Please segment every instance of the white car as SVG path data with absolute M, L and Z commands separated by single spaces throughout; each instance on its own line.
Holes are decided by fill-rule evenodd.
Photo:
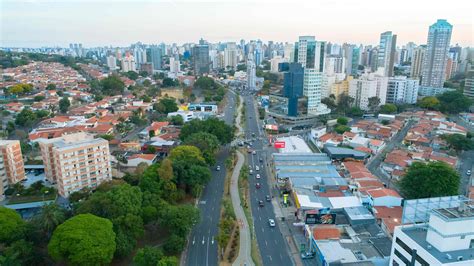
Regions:
M 255 170 L 258 171 L 259 171 L 259 166 L 255 166 Z
M 256 153 L 255 149 L 252 153 L 254 156 Z
M 260 179 L 260 175 L 258 173 L 256 176 L 256 179 Z
M 253 175 L 253 170 L 250 169 L 249 172 L 250 175 Z
M 275 227 L 275 221 L 273 219 L 269 219 L 269 223 L 270 227 Z
M 466 174 L 469 176 L 471 175 L 471 170 L 467 170 Z
M 218 165 L 216 168 L 217 171 L 220 171 L 221 169 L 222 168 Z

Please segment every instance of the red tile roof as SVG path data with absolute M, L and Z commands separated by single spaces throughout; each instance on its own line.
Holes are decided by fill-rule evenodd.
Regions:
M 378 189 L 367 190 L 367 194 L 374 198 L 377 198 L 389 196 L 393 197 L 402 198 L 395 190 L 384 188 L 376 188 Z
M 334 225 L 316 225 L 313 229 L 313 235 L 314 239 L 318 240 L 329 239 L 339 239 L 341 235 L 339 229 Z

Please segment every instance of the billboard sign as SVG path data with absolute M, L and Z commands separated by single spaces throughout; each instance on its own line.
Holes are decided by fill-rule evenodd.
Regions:
M 285 148 L 285 142 L 283 141 L 275 141 L 274 143 L 274 147 L 278 149 Z
M 325 214 L 308 213 L 306 214 L 305 223 L 308 224 L 335 224 L 336 220 L 336 214 L 329 214 L 331 213 Z

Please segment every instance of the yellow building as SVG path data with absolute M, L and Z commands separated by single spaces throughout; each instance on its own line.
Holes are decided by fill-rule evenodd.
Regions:
M 332 84 L 330 93 L 334 95 L 336 98 L 336 103 L 339 99 L 339 95 L 343 93 L 348 94 L 349 89 L 349 85 L 350 81 L 354 78 L 352 76 L 348 76 L 346 79 L 340 82 Z

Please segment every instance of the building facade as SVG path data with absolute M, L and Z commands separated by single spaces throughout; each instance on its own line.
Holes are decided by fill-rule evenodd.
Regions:
M 380 38 L 380 42 L 377 57 L 378 55 L 378 59 L 377 68 L 384 68 L 384 76 L 389 76 L 389 77 L 393 76 L 393 71 L 395 59 L 396 51 L 396 43 L 397 35 L 393 34 L 390 30 L 381 34 Z
M 448 54 L 452 30 L 452 25 L 443 19 L 438 19 L 438 21 L 429 27 L 427 46 L 423 62 L 422 73 L 422 86 L 427 87 L 442 88 L 444 84 L 446 75 L 445 72 L 448 59 Z
M 252 60 L 248 60 L 247 63 L 247 86 L 249 90 L 256 90 L 256 65 L 254 61 Z
M 45 169 L 46 178 L 51 182 L 55 183 L 59 194 L 64 197 L 68 197 L 73 192 L 78 191 L 85 187 L 94 188 L 104 182 L 112 179 L 112 171 L 110 161 L 110 154 L 108 142 L 101 138 L 94 139 L 92 135 L 81 132 L 51 139 L 42 139 L 38 141 L 40 147 Z
M 474 69 L 470 69 L 466 75 L 464 90 L 464 95 L 468 97 L 472 100 L 474 100 Z
M 233 43 L 228 43 L 227 46 L 224 51 L 224 66 L 225 68 L 229 67 L 235 70 L 238 63 L 238 52 L 236 44 L 232 42 Z
M 150 61 L 153 65 L 153 70 L 160 70 L 162 67 L 162 49 L 158 46 L 154 45 L 150 47 Z
M 410 76 L 411 78 L 420 79 L 421 75 L 421 72 L 426 49 L 426 45 L 420 45 L 413 50 L 413 54 L 412 56 L 411 63 Z
M 299 98 L 303 97 L 303 92 L 304 70 L 300 63 L 281 63 L 280 66 L 280 71 L 284 73 L 284 77 L 283 96 L 287 98 L 288 102 L 287 115 L 295 117 L 298 116 L 298 104 Z
M 396 76 L 388 79 L 387 93 L 386 100 L 387 103 L 400 104 L 400 103 L 415 104 L 417 100 L 419 85 L 418 79 L 410 79 L 403 76 Z
M 379 105 L 385 104 L 387 92 L 388 77 L 376 75 L 372 73 L 370 74 L 365 74 L 360 77 L 356 79 L 351 80 L 349 84 L 349 96 L 355 99 L 354 105 L 364 110 L 369 110 L 369 98 L 373 97 L 377 97 L 381 100 Z
M 209 47 L 209 46 L 205 41 L 201 39 L 198 45 L 195 45 L 193 48 L 194 70 L 196 75 L 201 75 L 207 73 L 209 73 L 210 68 Z
M 21 149 L 20 142 L 17 140 L 0 140 L 0 201 L 3 197 L 4 192 L 8 187 L 8 185 L 16 184 L 25 178 L 24 164 Z

